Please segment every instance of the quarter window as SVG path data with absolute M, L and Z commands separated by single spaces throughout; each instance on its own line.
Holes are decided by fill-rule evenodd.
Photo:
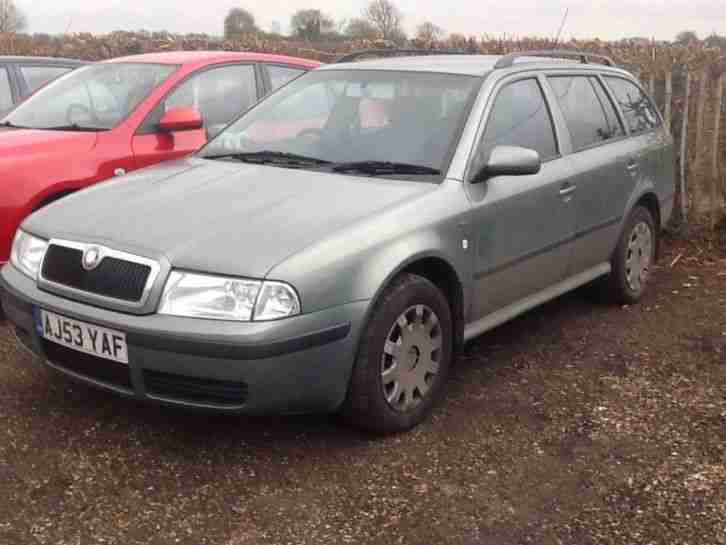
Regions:
M 487 162 L 494 147 L 503 145 L 524 147 L 537 151 L 543 161 L 558 156 L 552 119 L 539 84 L 536 79 L 526 79 L 509 84 L 501 90 L 496 99 L 476 156 L 475 161 L 477 168 Z
M 13 102 L 10 82 L 7 69 L 3 67 L 0 67 L 0 115 L 13 107 Z
M 636 134 L 648 131 L 660 125 L 660 119 L 651 101 L 640 88 L 633 83 L 625 79 L 616 77 L 605 77 L 605 79 L 619 105 L 625 119 L 629 127 L 631 133 Z
M 571 137 L 573 147 L 575 151 L 606 141 L 620 135 L 621 127 L 606 115 L 601 98 L 597 95 L 591 79 L 585 76 L 558 76 L 548 78 L 566 121 Z
M 35 92 L 38 88 L 68 72 L 72 69 L 68 67 L 38 66 L 21 66 L 20 69 L 23 77 L 27 85 L 29 93 Z

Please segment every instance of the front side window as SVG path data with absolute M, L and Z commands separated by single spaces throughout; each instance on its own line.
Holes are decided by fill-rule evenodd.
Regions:
M 28 92 L 31 94 L 47 83 L 72 70 L 68 67 L 48 66 L 21 66 L 20 69 L 22 75 L 28 88 Z
M 607 117 L 600 97 L 598 96 L 590 78 L 585 76 L 557 76 L 548 78 L 563 114 L 570 133 L 574 151 L 583 149 L 621 135 L 619 124 L 613 124 L 611 119 Z
M 11 85 L 7 69 L 4 67 L 0 67 L 0 113 L 4 112 L 12 108 L 13 104 Z
M 632 134 L 637 134 L 651 130 L 660 125 L 660 119 L 652 103 L 642 90 L 633 83 L 623 78 L 606 76 L 604 79 L 615 97 Z
M 257 101 L 257 95 L 255 74 L 253 65 L 228 65 L 198 72 L 187 79 L 168 96 L 154 111 L 146 122 L 141 132 L 153 132 L 156 126 L 165 112 L 178 107 L 189 107 L 198 110 L 210 135 L 216 134 L 236 117 Z
M 125 120 L 146 97 L 176 70 L 177 66 L 140 63 L 103 63 L 78 69 L 50 83 L 17 107 L 5 120 L 15 125 L 34 129 L 61 130 L 109 130 Z
M 334 164 L 360 162 L 378 162 L 403 163 L 442 173 L 470 107 L 471 99 L 481 80 L 475 77 L 443 74 L 356 70 L 325 70 L 307 73 L 271 95 L 230 126 L 202 150 L 201 155 L 207 157 L 265 152 L 299 155 Z
M 548 160 L 558 155 L 553 123 L 540 86 L 536 79 L 525 79 L 509 84 L 500 91 L 495 100 L 487 125 L 476 153 L 474 165 L 476 171 L 487 162 L 494 147 L 501 146 L 516 146 L 531 149 L 538 152 L 542 160 Z

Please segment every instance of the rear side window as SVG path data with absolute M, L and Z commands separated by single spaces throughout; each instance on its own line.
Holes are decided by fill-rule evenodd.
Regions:
M 539 84 L 536 79 L 525 79 L 510 84 L 502 89 L 495 100 L 491 114 L 477 152 L 476 165 L 482 165 L 488 160 L 493 148 L 497 146 L 516 146 L 532 149 L 538 152 L 542 160 L 555 158 L 558 154 L 552 119 Z
M 616 111 L 613 103 L 602 84 L 601 81 L 594 77 L 589 77 L 590 80 L 604 110 L 608 120 L 609 126 L 613 128 L 613 135 L 616 137 L 625 136 L 625 130 Z
M 266 65 L 271 84 L 271 88 L 273 91 L 304 73 L 304 70 L 295 68 L 272 65 Z
M 70 71 L 72 69 L 68 67 L 42 66 L 21 66 L 20 68 L 23 78 L 27 85 L 29 93 L 32 93 L 45 84 Z
M 12 108 L 13 104 L 11 86 L 7 69 L 4 67 L 0 67 L 0 114 L 1 114 Z
M 638 86 L 631 82 L 622 78 L 605 76 L 605 80 L 619 105 L 631 133 L 636 134 L 652 130 L 660 125 L 660 119 L 651 101 Z
M 584 76 L 557 76 L 548 78 L 566 121 L 571 137 L 573 147 L 575 151 L 583 149 L 611 139 L 622 134 L 620 125 L 607 116 L 601 99 L 597 94 L 591 78 Z

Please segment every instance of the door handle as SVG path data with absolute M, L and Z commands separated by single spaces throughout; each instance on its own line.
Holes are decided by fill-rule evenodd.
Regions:
M 639 164 L 635 160 L 631 160 L 633 161 L 628 162 L 627 167 L 626 167 L 629 172 L 633 172 L 637 170 L 639 168 Z
M 566 184 L 561 187 L 559 191 L 559 195 L 562 196 L 567 196 L 575 192 L 577 187 L 573 184 Z

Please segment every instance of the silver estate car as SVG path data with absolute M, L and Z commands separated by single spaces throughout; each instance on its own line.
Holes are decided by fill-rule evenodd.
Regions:
M 259 102 L 191 158 L 147 169 L 72 195 L 30 216 L 15 236 L 11 262 L 1 270 L 2 303 L 20 341 L 49 366 L 76 379 L 127 396 L 180 406 L 250 414 L 271 413 L 340 412 L 352 424 L 383 434 L 405 430 L 420 422 L 440 396 L 456 353 L 466 341 L 534 307 L 582 285 L 596 283 L 615 303 L 632 304 L 642 297 L 657 254 L 658 233 L 671 216 L 675 188 L 672 140 L 653 102 L 632 75 L 586 53 L 569 60 L 556 53 L 532 52 L 500 56 L 448 55 L 388 58 L 328 65 L 302 76 Z

